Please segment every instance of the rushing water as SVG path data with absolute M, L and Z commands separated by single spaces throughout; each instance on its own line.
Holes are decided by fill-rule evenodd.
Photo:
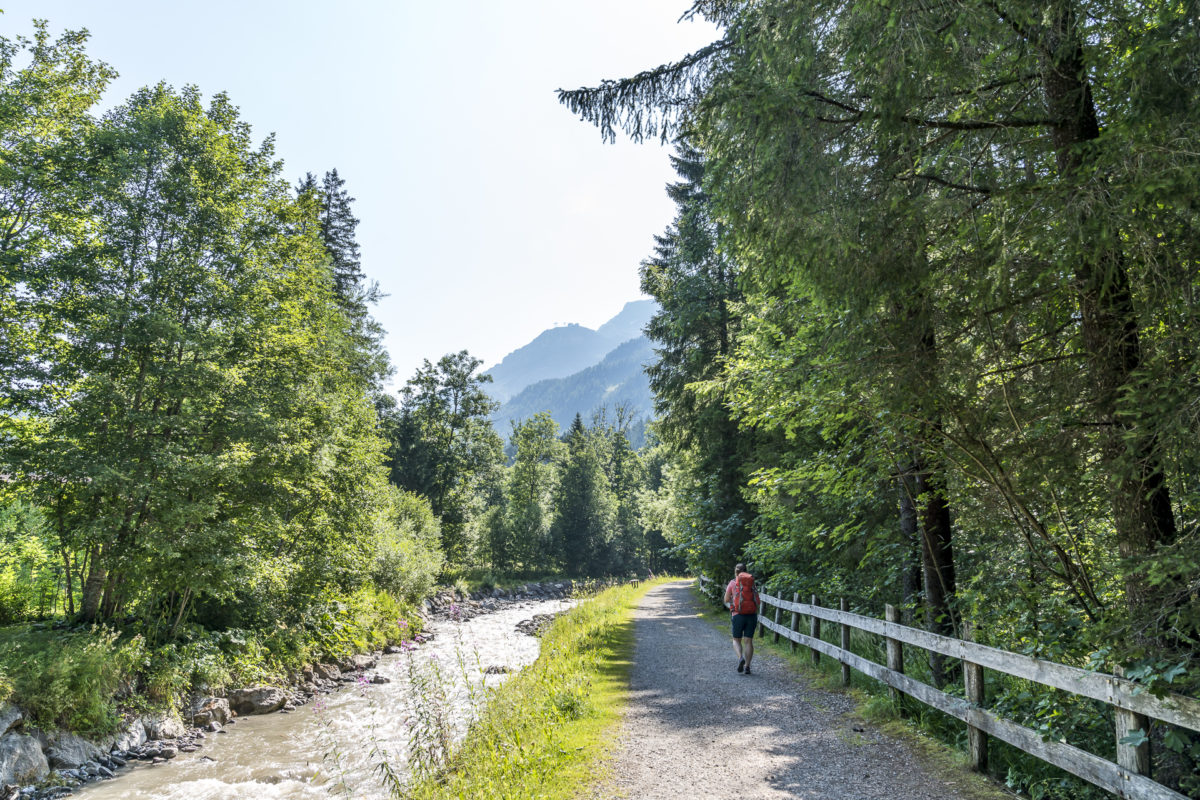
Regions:
M 480 685 L 495 685 L 504 675 L 484 675 L 488 667 L 506 667 L 515 671 L 537 659 L 539 640 L 514 630 L 517 623 L 540 613 L 553 613 L 567 608 L 572 601 L 555 600 L 521 603 L 460 623 L 441 621 L 430 625 L 435 638 L 412 652 L 382 657 L 375 672 L 391 679 L 389 684 L 350 687 L 313 701 L 291 713 L 243 717 L 219 734 L 209 734 L 202 749 L 158 765 L 136 763 L 112 780 L 90 784 L 79 793 L 89 800 L 109 798 L 154 798 L 164 800 L 260 800 L 347 797 L 383 800 L 389 796 L 379 777 L 378 765 L 385 760 L 402 774 L 415 731 L 429 731 L 431 717 L 448 719 L 455 738 L 464 735 L 473 703 L 480 698 Z M 430 702 L 432 680 L 440 673 L 445 700 Z M 438 717 L 436 707 L 444 707 L 446 716 Z M 418 709 L 413 700 L 422 695 L 423 703 Z M 428 746 L 429 735 L 416 737 Z

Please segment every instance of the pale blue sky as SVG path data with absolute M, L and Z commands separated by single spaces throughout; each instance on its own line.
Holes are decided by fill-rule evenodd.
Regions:
M 555 323 L 578 322 L 594 328 L 639 296 L 637 267 L 674 213 L 662 187 L 674 178 L 665 149 L 656 145 L 602 145 L 598 132 L 558 105 L 553 90 L 594 84 L 604 78 L 625 76 L 690 52 L 715 38 L 710 26 L 676 22 L 689 0 L 463 0 L 459 2 L 258 0 L 1 0 L 0 32 L 26 35 L 34 17 L 49 19 L 53 30 L 87 27 L 92 35 L 89 52 L 122 73 L 105 100 L 113 105 L 147 83 L 197 84 L 206 94 L 226 90 L 260 137 L 273 131 L 289 178 L 337 167 L 354 197 L 365 272 L 390 295 L 377 309 L 401 384 L 424 359 L 465 348 L 491 364 Z

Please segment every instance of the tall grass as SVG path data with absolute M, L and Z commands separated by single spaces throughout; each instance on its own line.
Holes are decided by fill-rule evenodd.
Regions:
M 634 588 L 625 585 L 607 590 L 559 617 L 544 636 L 539 660 L 497 689 L 464 741 L 444 769 L 410 787 L 409 796 L 416 798 L 510 798 L 522 800 L 575 797 L 581 788 L 595 780 L 613 726 L 618 722 L 625 707 L 633 644 L 632 610 L 647 590 L 661 580 Z

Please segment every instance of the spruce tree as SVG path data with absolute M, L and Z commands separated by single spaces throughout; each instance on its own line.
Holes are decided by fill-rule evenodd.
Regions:
M 562 569 L 572 576 L 597 575 L 607 571 L 610 537 L 616 523 L 616 505 L 599 457 L 581 418 L 577 413 L 565 438 L 568 450 L 566 461 L 555 496 L 556 517 L 550 529 L 550 537 L 555 555 Z

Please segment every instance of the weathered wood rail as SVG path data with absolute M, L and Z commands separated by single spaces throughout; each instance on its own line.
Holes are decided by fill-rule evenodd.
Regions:
M 815 665 L 823 653 L 842 664 L 842 682 L 848 683 L 851 668 L 887 684 L 894 697 L 899 691 L 966 723 L 972 768 L 982 771 L 987 769 L 988 737 L 994 737 L 1123 798 L 1134 800 L 1189 800 L 1184 796 L 1150 778 L 1149 720 L 1158 720 L 1194 731 L 1200 731 L 1200 700 L 1176 694 L 1156 697 L 1139 684 L 1116 675 L 1103 674 L 937 634 L 900 624 L 898 609 L 887 605 L 885 620 L 847 612 L 844 599 L 838 609 L 821 607 L 815 595 L 809 603 L 800 603 L 797 595 L 790 601 L 762 593 L 763 609 L 759 616 L 762 631 L 771 630 L 775 641 L 786 637 L 795 651 L 798 645 L 809 648 Z M 1106 703 L 1114 709 L 1117 763 L 1063 742 L 1044 740 L 1040 734 L 984 708 L 984 668 Z M 966 698 L 950 695 L 904 674 L 904 644 L 962 660 Z M 850 629 L 855 629 L 883 637 L 886 647 L 886 667 L 849 651 Z M 821 620 L 841 627 L 841 647 L 820 639 Z M 800 633 L 800 616 L 809 617 L 809 634 Z M 701 575 L 701 590 L 710 591 L 714 582 Z M 1131 744 L 1138 731 L 1146 733 L 1141 744 Z M 791 614 L 789 626 L 781 624 L 780 613 Z

